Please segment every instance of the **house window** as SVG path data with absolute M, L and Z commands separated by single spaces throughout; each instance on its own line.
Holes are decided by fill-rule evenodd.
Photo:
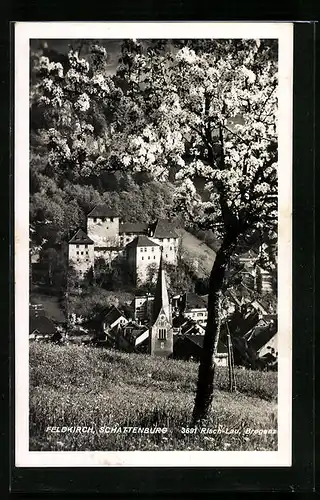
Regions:
M 144 260 L 144 256 L 142 256 L 141 259 Z
M 144 248 L 144 251 L 147 252 L 147 248 Z
M 85 253 L 82 251 L 81 254 L 82 255 Z
M 87 243 L 85 246 L 86 250 L 88 247 Z
M 167 330 L 164 328 L 162 328 L 158 330 L 158 336 L 159 340 L 166 340 Z
M 154 252 L 154 247 L 151 247 L 151 251 Z
M 79 248 L 79 245 L 77 243 L 76 248 Z
M 110 217 L 110 222 L 113 222 L 113 217 Z
M 166 254 L 166 259 L 168 256 L 168 254 Z
M 89 258 L 86 258 L 86 262 L 89 262 Z
M 170 252 L 172 250 L 172 246 L 170 246 Z
M 97 218 L 93 218 L 93 222 L 97 222 Z
M 140 248 L 141 253 L 143 250 L 143 248 Z
M 79 255 L 79 251 L 75 252 L 78 254 L 76 255 Z
M 148 260 L 150 260 L 150 256 L 148 256 Z
M 155 256 L 153 256 L 154 261 L 155 260 Z
M 87 249 L 86 254 L 87 256 L 89 253 Z

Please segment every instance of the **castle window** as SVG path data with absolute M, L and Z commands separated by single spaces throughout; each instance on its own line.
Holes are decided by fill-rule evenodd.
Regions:
M 87 249 L 86 254 L 87 256 L 89 253 Z
M 81 254 L 82 255 L 85 253 L 82 251 Z
M 86 262 L 89 262 L 89 258 L 86 258 Z
M 164 328 L 162 328 L 158 330 L 158 336 L 159 340 L 166 340 L 167 330 Z
M 170 250 L 172 250 L 172 246 L 170 246 Z
M 79 255 L 79 251 L 77 251 L 76 254 Z
M 154 247 L 151 247 L 151 251 L 154 252 Z
M 113 222 L 113 217 L 110 217 L 110 222 Z
M 148 256 L 148 260 L 150 260 L 150 256 Z
M 142 256 L 141 259 L 144 260 L 144 256 Z
M 166 259 L 168 256 L 168 254 L 166 254 Z
M 155 260 L 155 256 L 153 256 L 154 261 Z
M 85 248 L 88 248 L 88 245 L 86 243 Z

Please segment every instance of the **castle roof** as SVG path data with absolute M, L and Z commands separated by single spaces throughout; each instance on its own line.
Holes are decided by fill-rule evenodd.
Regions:
M 94 207 L 92 211 L 86 216 L 89 217 L 118 217 L 118 215 L 114 209 L 112 209 L 105 204 L 101 204 Z
M 92 244 L 94 243 L 82 229 L 79 229 L 75 235 L 70 239 L 69 244 Z
M 168 320 L 170 320 L 170 312 L 169 299 L 165 276 L 165 272 L 163 268 L 163 263 L 162 252 L 161 255 L 159 267 L 158 276 L 154 298 L 152 316 L 152 323 L 154 323 L 158 317 L 160 312 L 162 309 L 166 315 Z
M 174 226 L 170 221 L 163 219 L 159 219 L 154 223 L 152 224 L 150 228 L 152 237 L 161 239 L 164 238 L 177 238 L 178 234 Z
M 132 241 L 126 246 L 129 247 L 134 247 L 132 248 L 138 247 L 142 247 L 153 246 L 157 247 L 160 246 L 156 243 L 150 240 L 147 236 L 143 235 L 139 235 Z
M 135 222 L 136 223 L 121 223 L 119 229 L 119 233 L 131 233 L 136 234 L 147 233 L 148 228 L 148 224 Z

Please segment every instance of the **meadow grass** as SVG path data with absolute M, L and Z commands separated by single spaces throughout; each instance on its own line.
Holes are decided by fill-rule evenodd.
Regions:
M 226 368 L 218 368 L 213 403 L 209 419 L 203 426 L 209 431 L 203 434 L 198 427 L 194 433 L 183 433 L 183 429 L 189 428 L 195 394 L 198 367 L 196 363 L 156 358 L 147 355 L 129 354 L 118 351 L 72 345 L 62 346 L 51 344 L 31 343 L 30 351 L 30 450 L 64 451 L 149 450 L 275 450 L 277 446 L 277 434 L 248 435 L 244 433 L 244 429 L 277 429 L 277 374 L 273 372 L 257 372 L 245 370 L 236 370 L 237 393 L 228 393 L 228 374 Z M 106 433 L 100 432 L 101 428 L 110 426 L 152 428 L 156 426 L 169 429 L 165 434 L 142 434 Z M 46 429 L 51 426 L 61 427 L 89 426 L 95 430 L 91 433 L 54 433 Z M 224 430 L 218 434 L 209 434 L 210 430 L 219 428 Z

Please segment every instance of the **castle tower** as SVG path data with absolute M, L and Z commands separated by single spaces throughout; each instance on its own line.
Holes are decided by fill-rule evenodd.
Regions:
M 68 264 L 73 266 L 81 279 L 90 269 L 94 267 L 94 243 L 87 235 L 83 230 L 79 229 L 75 235 L 70 239 L 68 247 Z
M 162 252 L 161 254 L 156 289 L 154 298 L 153 309 L 149 334 L 149 353 L 152 355 L 167 357 L 173 353 L 173 339 L 172 316 L 165 276 L 165 272 L 163 268 L 163 263 Z
M 88 236 L 93 240 L 95 248 L 119 247 L 119 218 L 114 211 L 105 205 L 98 205 L 87 215 L 87 228 Z

